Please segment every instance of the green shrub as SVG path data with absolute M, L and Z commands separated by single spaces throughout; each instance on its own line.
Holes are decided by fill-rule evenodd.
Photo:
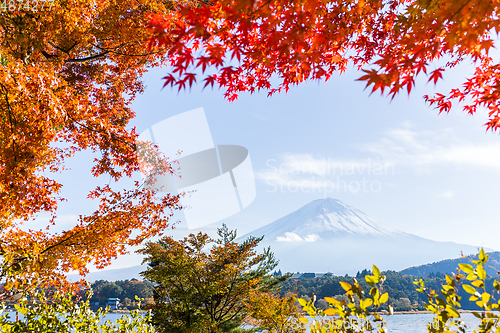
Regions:
M 114 323 L 108 321 L 101 323 L 105 316 L 109 313 L 109 309 L 99 309 L 95 312 L 90 309 L 89 301 L 87 296 L 87 301 L 75 302 L 72 298 L 70 294 L 55 294 L 49 298 L 43 293 L 38 292 L 30 297 L 20 298 L 19 305 L 15 305 L 16 310 L 25 317 L 16 322 L 8 320 L 5 304 L 0 304 L 0 331 L 3 333 L 55 333 L 127 333 L 135 332 L 146 333 L 155 333 L 154 328 L 149 323 L 151 317 L 149 311 L 144 315 L 138 310 L 131 311 L 129 315 L 124 315 Z

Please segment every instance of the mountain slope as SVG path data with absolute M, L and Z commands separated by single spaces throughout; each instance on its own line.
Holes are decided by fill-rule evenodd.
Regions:
M 92 283 L 98 280 L 116 281 L 119 280 L 129 280 L 133 278 L 140 280 L 144 279 L 138 274 L 141 272 L 146 270 L 148 266 L 138 265 L 130 267 L 115 269 L 106 269 L 90 273 L 84 278 L 88 281 Z M 68 274 L 68 280 L 74 282 L 79 281 L 82 277 L 77 274 Z
M 413 267 L 407 268 L 401 271 L 401 274 L 408 275 L 422 276 L 426 276 L 431 273 L 435 273 L 450 274 L 456 272 L 459 263 L 468 264 L 472 264 L 472 260 L 478 260 L 478 255 L 477 254 L 473 255 L 470 255 L 463 258 L 449 259 L 424 265 Z M 497 276 L 497 274 L 500 270 L 500 251 L 495 252 L 488 252 L 489 259 L 485 267 L 486 273 L 492 276 Z
M 313 201 L 294 212 L 278 220 L 241 237 L 236 241 L 242 241 L 251 235 L 258 237 L 264 235 L 261 247 L 271 246 L 272 250 L 280 261 L 279 267 L 282 271 L 321 272 L 331 272 L 337 275 L 353 274 L 374 264 L 383 269 L 401 270 L 407 267 L 440 260 L 459 257 L 462 251 L 465 254 L 477 253 L 477 248 L 473 246 L 446 242 L 439 242 L 430 240 L 396 230 L 382 224 L 372 219 L 362 212 L 333 198 L 327 198 Z
M 312 235 L 322 234 L 323 239 L 333 237 L 353 235 L 363 236 L 372 235 L 380 236 L 401 234 L 402 233 L 375 221 L 362 212 L 333 198 L 326 198 L 313 201 L 294 212 L 278 220 L 255 231 L 267 237 L 280 237 L 284 236 L 286 232 L 295 234 L 303 238 Z

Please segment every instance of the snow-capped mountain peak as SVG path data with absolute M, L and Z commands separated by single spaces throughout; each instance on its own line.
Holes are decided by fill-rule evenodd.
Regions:
M 339 233 L 347 233 L 355 235 L 386 235 L 399 234 L 400 232 L 393 229 L 374 220 L 361 211 L 338 200 L 331 198 L 327 198 L 314 201 L 304 207 L 311 205 L 311 209 L 315 207 L 315 212 L 307 221 L 304 226 L 308 229 L 316 227 L 318 232 L 322 232 L 327 231 Z
M 359 210 L 333 198 L 327 198 L 313 201 L 292 213 L 252 232 L 239 238 L 239 241 L 246 239 L 250 234 L 257 237 L 265 235 L 260 246 L 264 248 L 269 246 L 280 261 L 280 270 L 294 272 L 298 271 L 307 272 L 335 272 L 341 274 L 354 274 L 364 268 L 371 268 L 373 263 L 384 269 L 401 269 L 418 264 L 437 261 L 458 256 L 462 251 L 467 254 L 474 253 L 477 249 L 473 246 L 448 242 L 438 242 L 395 230 L 376 221 Z
M 377 222 L 362 212 L 340 201 L 333 198 L 315 200 L 292 213 L 274 222 L 252 232 L 253 235 L 265 235 L 266 239 L 276 241 L 303 241 L 313 242 L 319 239 L 329 239 L 329 238 L 349 235 L 362 236 L 377 235 L 377 236 L 401 234 L 401 233 L 382 224 Z

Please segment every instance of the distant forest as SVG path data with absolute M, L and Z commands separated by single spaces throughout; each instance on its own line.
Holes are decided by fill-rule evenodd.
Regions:
M 148 304 L 153 302 L 153 296 L 154 286 L 150 282 L 134 279 L 129 280 L 121 280 L 113 282 L 102 280 L 95 281 L 91 286 L 92 287 L 93 295 L 90 301 L 92 305 L 104 307 L 108 298 L 120 298 L 120 306 L 131 310 L 137 306 L 137 302 L 135 296 L 145 300 L 143 303 Z
M 477 254 L 471 255 L 460 258 L 444 260 L 437 262 L 429 264 L 413 267 L 407 268 L 400 272 L 404 275 L 426 276 L 432 273 L 441 273 L 450 274 L 456 271 L 459 263 L 472 264 L 472 260 L 478 260 L 478 256 Z M 484 267 L 487 274 L 495 277 L 500 270 L 500 252 L 496 252 L 491 252 L 487 253 L 489 259 L 485 267 Z
M 389 292 L 389 304 L 393 305 L 395 311 L 425 310 L 423 305 L 427 300 L 426 295 L 416 291 L 416 287 L 413 281 L 422 278 L 428 288 L 439 291 L 445 280 L 445 275 L 441 272 L 436 273 L 432 272 L 424 277 L 403 274 L 395 271 L 385 271 L 386 279 L 382 286 L 383 292 Z M 92 287 L 94 294 L 90 301 L 96 306 L 105 306 L 107 298 L 120 298 L 121 307 L 132 309 L 136 306 L 135 296 L 145 299 L 145 303 L 153 303 L 153 297 L 154 287 L 150 282 L 133 279 L 129 280 L 111 282 L 100 280 L 93 283 Z M 315 294 L 317 298 L 316 306 L 325 308 L 329 305 L 322 298 L 327 297 L 334 297 L 340 300 L 346 298 L 339 282 L 352 282 L 352 276 L 324 276 L 316 278 L 287 279 L 282 285 L 281 296 L 292 292 L 300 297 L 308 299 Z M 463 310 L 476 310 L 480 309 L 472 302 L 468 301 L 469 296 L 459 285 L 459 294 L 462 298 L 461 302 Z M 355 276 L 365 290 L 369 292 L 369 286 L 365 283 L 364 276 L 372 273 L 368 270 L 364 270 Z M 492 292 L 493 277 L 489 276 L 486 281 L 487 288 Z
M 445 275 L 442 273 L 431 273 L 424 277 L 407 275 L 394 271 L 386 271 L 381 273 L 386 276 L 386 280 L 382 286 L 382 292 L 389 292 L 389 300 L 388 304 L 392 304 L 395 311 L 425 310 L 423 304 L 428 301 L 425 294 L 417 292 L 415 284 L 413 282 L 421 278 L 425 283 L 426 287 L 440 292 L 442 286 L 445 282 Z M 302 298 L 309 299 L 314 294 L 317 298 L 316 305 L 323 308 L 328 306 L 327 302 L 321 299 L 325 297 L 334 297 L 339 300 L 346 299 L 345 292 L 340 285 L 340 281 L 352 283 L 352 277 L 346 276 L 325 276 L 317 278 L 311 278 L 289 279 L 284 282 L 282 286 L 281 294 L 293 293 Z M 458 293 L 462 298 L 460 302 L 463 310 L 481 310 L 474 302 L 468 301 L 470 295 L 468 294 L 459 286 Z M 363 270 L 362 272 L 358 272 L 355 277 L 362 286 L 367 293 L 371 289 L 365 282 L 364 276 L 372 273 L 368 270 Z M 488 292 L 493 292 L 493 277 L 488 276 L 486 282 Z

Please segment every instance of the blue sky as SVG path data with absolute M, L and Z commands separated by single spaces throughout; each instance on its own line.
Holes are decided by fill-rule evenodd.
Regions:
M 333 197 L 359 209 L 377 221 L 399 230 L 435 240 L 470 244 L 499 250 L 500 220 L 498 210 L 500 179 L 500 139 L 497 133 L 487 132 L 483 125 L 487 120 L 487 112 L 481 111 L 471 117 L 456 107 L 448 114 L 437 115 L 437 111 L 425 104 L 422 95 L 434 92 L 445 92 L 461 83 L 470 68 L 463 66 L 450 73 L 445 73 L 444 80 L 435 88 L 423 78 L 417 82 L 418 87 L 411 95 L 401 94 L 392 100 L 377 93 L 370 95 L 363 83 L 354 81 L 362 74 L 350 71 L 325 83 L 311 82 L 293 88 L 287 93 L 268 98 L 266 93 L 242 96 L 233 104 L 225 101 L 221 90 L 201 89 L 201 85 L 196 85 L 190 90 L 179 93 L 168 88 L 162 90 L 162 77 L 166 72 L 165 68 L 152 70 L 145 76 L 146 92 L 137 98 L 133 106 L 138 116 L 130 123 L 140 132 L 163 119 L 203 106 L 215 144 L 231 144 L 245 146 L 249 151 L 256 180 L 256 198 L 248 208 L 222 221 L 243 234 L 275 220 L 316 199 Z M 78 214 L 90 212 L 95 206 L 84 197 L 93 185 L 107 183 L 109 179 L 94 179 L 90 178 L 91 154 L 84 151 L 70 162 L 71 170 L 59 177 L 64 186 L 63 194 L 70 200 L 61 206 L 59 223 L 61 230 L 72 224 Z M 112 268 L 126 267 L 140 263 L 140 257 L 133 256 L 117 259 Z M 188 234 L 186 229 L 169 232 L 177 236 Z M 341 186 L 332 189 L 332 184 Z

